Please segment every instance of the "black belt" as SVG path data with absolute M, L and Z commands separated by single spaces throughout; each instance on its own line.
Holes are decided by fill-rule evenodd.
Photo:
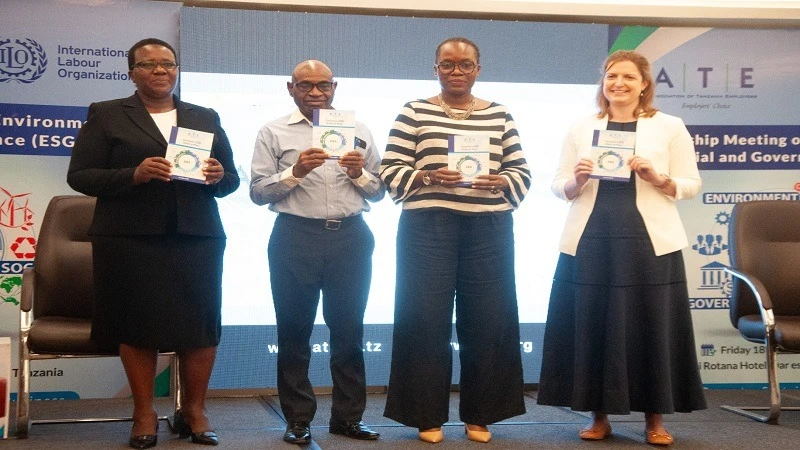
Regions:
M 361 214 L 340 219 L 319 219 L 307 218 L 286 213 L 279 213 L 279 216 L 291 221 L 299 223 L 306 226 L 323 228 L 324 230 L 336 231 L 353 223 L 358 220 L 362 220 Z

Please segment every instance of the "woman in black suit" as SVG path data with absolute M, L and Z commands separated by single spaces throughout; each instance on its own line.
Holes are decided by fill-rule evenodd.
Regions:
M 182 408 L 175 422 L 178 432 L 196 443 L 214 445 L 218 442 L 205 414 L 205 397 L 221 333 L 221 279 L 225 237 L 215 198 L 226 196 L 237 189 L 240 182 L 233 160 L 231 147 L 215 111 L 179 101 L 173 94 L 179 76 L 175 50 L 167 43 L 157 39 L 145 39 L 133 45 L 128 54 L 129 74 L 137 90 L 131 97 L 91 104 L 87 119 L 76 140 L 68 172 L 68 183 L 74 190 L 98 198 L 90 232 L 93 248 L 96 299 L 91 338 L 100 343 L 117 345 L 132 390 L 134 402 L 133 423 L 129 445 L 136 449 L 156 446 L 158 422 L 153 402 L 158 350 L 177 351 L 180 363 L 180 375 L 183 388 Z M 214 133 L 211 155 L 201 166 L 206 181 L 199 183 L 170 179 L 172 163 L 165 158 L 168 137 L 172 126 Z

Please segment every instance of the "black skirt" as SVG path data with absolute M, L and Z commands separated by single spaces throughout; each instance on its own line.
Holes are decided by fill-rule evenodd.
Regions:
M 96 295 L 92 327 L 92 339 L 103 344 L 124 343 L 135 347 L 158 349 L 162 351 L 203 348 L 218 345 L 221 335 L 221 284 L 225 239 L 172 234 L 155 236 L 92 236 Z
M 574 410 L 624 414 L 634 411 L 653 413 L 687 412 L 706 408 L 697 362 L 683 256 L 679 251 L 657 257 L 635 202 L 635 175 L 628 183 L 601 181 L 595 206 L 582 236 L 575 256 L 560 254 L 553 283 L 544 340 L 543 358 L 538 399 L 538 404 L 569 407 Z

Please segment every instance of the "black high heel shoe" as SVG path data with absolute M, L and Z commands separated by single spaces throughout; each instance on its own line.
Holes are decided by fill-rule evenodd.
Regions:
M 218 445 L 219 443 L 218 437 L 214 431 L 192 432 L 191 428 L 182 415 L 181 411 L 177 411 L 174 420 L 174 430 L 178 433 L 180 438 L 191 438 L 192 443 L 204 445 Z
M 143 435 L 131 436 L 129 439 L 129 447 L 136 449 L 145 449 L 155 447 L 157 444 L 158 422 L 156 428 L 156 434 L 148 435 Z
M 181 438 L 185 438 L 189 436 L 188 432 L 189 432 L 190 428 L 183 417 L 182 413 L 179 409 L 178 411 L 176 411 L 172 425 L 173 432 L 178 433 Z

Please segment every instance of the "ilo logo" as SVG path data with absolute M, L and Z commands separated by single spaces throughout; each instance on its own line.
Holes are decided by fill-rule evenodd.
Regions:
M 37 80 L 44 74 L 47 64 L 47 58 L 44 49 L 35 41 L 26 37 L 25 39 L 0 39 L 0 83 L 5 82 L 14 81 L 24 83 L 31 83 Z

